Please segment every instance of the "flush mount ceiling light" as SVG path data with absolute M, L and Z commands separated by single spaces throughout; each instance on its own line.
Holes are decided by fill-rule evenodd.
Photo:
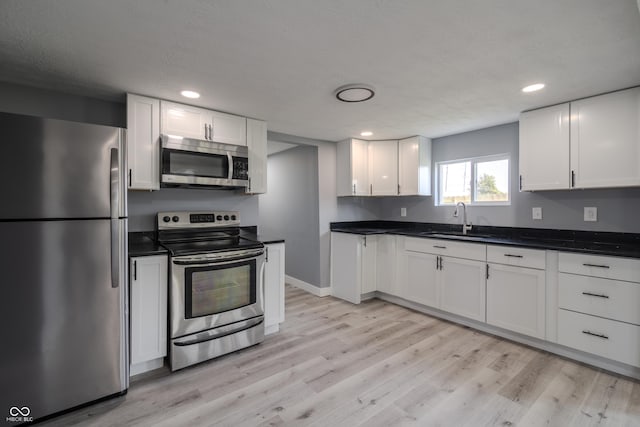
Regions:
M 182 92 L 181 90 L 181 95 L 188 98 L 195 99 L 199 98 L 200 96 L 201 95 L 197 92 L 188 90 L 183 90 Z
M 373 135 L 373 132 L 369 131 L 364 131 L 359 134 L 364 137 L 371 136 Z
M 543 89 L 545 86 L 545 84 L 541 83 L 536 83 L 522 88 L 522 92 L 528 93 L 530 92 L 534 92 Z
M 338 100 L 349 103 L 366 101 L 372 98 L 376 94 L 372 86 L 364 84 L 349 84 L 340 87 L 335 91 L 335 95 Z

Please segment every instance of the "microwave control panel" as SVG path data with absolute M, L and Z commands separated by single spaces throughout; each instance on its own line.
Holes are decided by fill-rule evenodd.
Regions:
M 248 180 L 248 158 L 242 157 L 233 157 L 233 170 L 232 179 L 244 180 Z

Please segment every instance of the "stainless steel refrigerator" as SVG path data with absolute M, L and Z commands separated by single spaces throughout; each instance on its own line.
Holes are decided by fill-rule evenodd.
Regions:
M 108 396 L 124 393 L 128 387 L 128 339 L 127 232 L 125 131 L 118 128 L 11 114 L 0 113 L 0 315 L 0 420 L 14 421 L 20 417 L 32 417 L 34 421 L 51 414 Z

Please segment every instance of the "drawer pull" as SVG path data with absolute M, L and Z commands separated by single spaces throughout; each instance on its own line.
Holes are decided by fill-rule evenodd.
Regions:
M 586 263 L 583 263 L 583 266 L 592 267 L 603 268 L 608 269 L 611 267 L 607 265 L 602 265 Z
M 519 258 L 523 258 L 523 256 L 521 255 L 508 254 L 504 254 L 504 256 L 508 257 Z
M 583 329 L 582 333 L 585 334 L 600 338 L 605 339 L 609 339 L 609 337 L 603 334 L 599 334 L 584 330 Z
M 596 297 L 608 299 L 609 297 L 609 296 L 602 294 L 597 294 L 589 292 L 582 292 L 583 295 Z
M 441 246 L 435 245 L 432 247 L 442 249 L 446 249 L 446 246 Z

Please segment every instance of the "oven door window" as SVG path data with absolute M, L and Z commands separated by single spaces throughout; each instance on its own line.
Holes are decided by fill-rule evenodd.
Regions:
M 185 318 L 193 318 L 212 315 L 236 309 L 256 303 L 256 260 L 213 266 L 186 268 L 185 273 Z
M 227 179 L 229 172 L 229 163 L 227 155 L 201 153 L 167 149 L 162 149 L 162 174 L 171 175 L 177 175 L 203 177 L 220 178 Z

